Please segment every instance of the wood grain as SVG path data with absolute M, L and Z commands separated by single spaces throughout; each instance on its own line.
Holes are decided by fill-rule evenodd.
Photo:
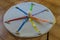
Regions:
M 20 38 L 16 37 L 7 31 L 7 30 L 4 26 L 2 22 L 3 20 L 2 19 L 4 14 L 10 7 L 14 5 L 28 0 L 5 0 L 0 0 L 0 40 L 47 40 L 47 34 L 44 35 L 40 37 L 34 38 Z M 48 39 L 51 40 L 60 40 L 60 0 L 29 0 L 28 1 L 35 2 L 36 2 L 44 5 L 50 9 L 52 11 L 56 18 L 56 23 L 49 32 L 49 36 Z

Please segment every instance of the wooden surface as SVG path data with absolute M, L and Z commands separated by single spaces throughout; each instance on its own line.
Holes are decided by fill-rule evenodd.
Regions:
M 13 36 L 11 33 L 10 34 L 4 26 L 2 22 L 3 20 L 2 19 L 4 14 L 8 9 L 9 8 L 14 5 L 20 3 L 24 1 L 20 0 L 0 0 L 0 40 L 60 40 L 60 0 L 28 0 L 30 1 L 36 2 L 44 5 L 50 9 L 52 11 L 56 18 L 56 23 L 49 32 L 49 33 L 46 34 L 40 37 L 34 38 L 20 38 Z M 27 1 L 27 0 L 23 0 L 26 1 Z

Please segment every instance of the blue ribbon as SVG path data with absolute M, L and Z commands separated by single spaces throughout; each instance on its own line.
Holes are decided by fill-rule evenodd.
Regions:
M 28 20 L 28 18 L 24 19 L 24 20 L 21 25 L 17 31 L 18 32 L 21 30 L 24 25 Z M 29 15 L 27 13 L 18 7 L 15 7 L 26 15 Z
M 28 20 L 28 18 L 27 18 L 25 19 L 24 19 L 23 23 L 21 25 L 18 30 L 18 33 L 24 25 Z
M 44 10 L 39 12 L 32 15 L 33 16 L 34 16 L 41 13 L 45 11 L 47 11 L 47 9 Z
M 18 7 L 15 7 L 22 12 L 26 15 L 27 15 L 27 13 Z

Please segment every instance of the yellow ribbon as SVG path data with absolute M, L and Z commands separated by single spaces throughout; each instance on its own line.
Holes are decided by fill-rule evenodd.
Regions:
M 33 27 L 36 31 L 36 32 L 40 32 L 33 21 L 31 18 L 29 18 L 30 22 L 31 22 Z
M 29 21 L 30 21 L 33 27 L 36 31 L 36 32 L 40 32 L 35 24 L 31 18 L 29 17 Z M 30 9 L 29 15 L 30 17 L 30 15 L 32 12 L 32 11 L 34 4 L 32 2 Z

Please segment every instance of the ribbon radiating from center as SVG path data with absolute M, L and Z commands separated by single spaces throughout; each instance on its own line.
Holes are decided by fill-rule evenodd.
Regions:
M 32 15 L 30 15 L 32 12 L 32 11 L 34 4 L 32 3 L 30 8 L 29 16 L 29 20 L 31 23 L 36 32 L 40 32 L 33 21 L 30 17 Z

